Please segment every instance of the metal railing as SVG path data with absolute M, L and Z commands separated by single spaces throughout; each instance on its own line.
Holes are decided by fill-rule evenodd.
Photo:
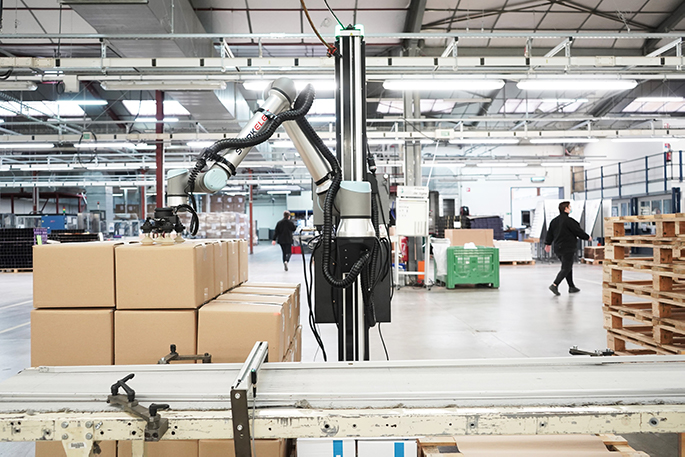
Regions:
M 683 182 L 684 175 L 683 164 L 683 151 L 665 151 L 665 152 L 631 160 L 593 168 L 579 169 L 574 169 L 572 173 L 572 193 L 577 194 L 584 194 L 584 198 L 626 198 L 645 195 L 670 192 L 669 185 L 672 181 Z

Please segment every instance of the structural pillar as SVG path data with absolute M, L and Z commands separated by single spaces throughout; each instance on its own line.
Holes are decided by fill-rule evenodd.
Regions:
M 253 238 L 254 230 L 253 205 L 253 196 L 252 173 L 252 169 L 249 169 L 249 219 L 249 250 L 250 254 L 253 254 L 253 246 L 254 242 Z
M 415 141 L 405 141 L 405 182 L 405 186 L 422 186 L 422 166 L 421 145 L 419 140 Z M 421 117 L 420 104 L 420 96 L 418 91 L 412 92 L 404 92 L 403 96 L 404 106 L 404 116 L 406 120 L 417 119 Z M 409 237 L 407 241 L 408 252 L 407 267 L 407 271 L 418 271 L 418 262 L 421 258 L 421 243 L 417 243 L 415 238 Z M 421 126 L 414 123 L 405 122 L 404 128 L 405 132 L 410 132 L 421 129 Z
M 163 91 L 158 90 L 155 92 L 156 102 L 156 132 L 157 136 L 156 143 L 156 205 L 159 209 L 165 206 L 164 156 L 163 148 L 164 148 L 163 140 L 161 137 L 164 131 L 164 111 L 163 107 L 164 95 Z

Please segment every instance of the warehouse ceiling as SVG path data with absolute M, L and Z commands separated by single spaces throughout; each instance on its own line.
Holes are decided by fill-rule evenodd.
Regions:
M 318 81 L 317 100 L 309 119 L 329 140 L 334 112 L 333 69 L 323 44 L 316 39 L 299 0 L 134 0 L 129 3 L 101 0 L 4 0 L 0 52 L 5 57 L 35 57 L 37 61 L 5 60 L 4 81 L 0 81 L 0 132 L 4 143 L 22 142 L 26 137 L 55 144 L 50 150 L 5 147 L 0 158 L 0 186 L 14 186 L 30 169 L 54 183 L 55 175 L 64 182 L 81 182 L 80 168 L 98 166 L 110 177 L 140 180 L 140 163 L 149 169 L 154 160 L 149 138 L 154 138 L 154 87 L 160 82 L 221 84 L 220 90 L 185 90 L 176 86 L 166 90 L 165 123 L 167 162 L 190 163 L 200 149 L 187 143 L 193 139 L 207 141 L 238 132 L 263 97 L 258 82 L 286 75 L 306 81 Z M 517 136 L 527 146 L 529 136 L 593 135 L 597 132 L 644 132 L 685 127 L 685 80 L 682 75 L 680 33 L 685 30 L 685 0 L 379 0 L 372 2 L 329 0 L 308 0 L 306 4 L 314 26 L 328 41 L 333 43 L 336 23 L 364 25 L 367 57 L 384 57 L 367 66 L 369 135 L 375 152 L 388 160 L 401 160 L 403 135 L 425 140 L 424 155 L 435 156 L 439 148 L 429 144 L 438 131 L 451 131 L 450 138 Z M 248 158 L 253 176 L 306 182 L 306 174 L 292 147 L 270 143 Z M 389 86 L 388 80 L 426 79 L 439 80 L 493 80 L 493 88 L 429 84 L 430 90 L 420 90 L 421 121 L 406 121 L 403 99 L 409 92 Z M 522 89 L 524 79 L 561 78 L 616 79 L 635 83 L 624 88 L 603 90 L 569 84 L 552 90 Z M 458 144 L 438 155 L 456 159 L 495 156 L 499 145 Z M 84 133 L 109 141 L 127 141 L 128 147 L 79 148 Z M 220 59 L 220 68 L 200 67 L 196 58 Z M 19 91 L 10 84 L 28 84 L 36 90 Z M 163 69 L 156 60 L 179 59 Z M 151 63 L 124 63 L 131 58 L 148 59 Z M 564 147 L 569 149 L 580 142 L 569 140 Z M 115 87 L 120 82 L 132 83 L 130 88 Z M 100 104 L 84 105 L 84 99 Z M 302 69 L 307 58 L 312 66 Z

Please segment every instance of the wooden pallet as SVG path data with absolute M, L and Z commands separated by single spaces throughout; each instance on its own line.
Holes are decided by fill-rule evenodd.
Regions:
M 463 456 L 467 455 L 459 452 L 459 436 L 451 437 L 446 436 L 444 437 L 423 437 L 418 439 L 418 457 L 438 457 Z M 650 457 L 645 452 L 637 451 L 630 446 L 625 438 L 617 435 L 603 434 L 599 434 L 598 436 L 611 454 L 617 457 Z M 483 440 L 488 440 L 484 436 Z
M 617 328 L 607 329 L 607 338 L 608 348 L 613 350 L 620 355 L 636 353 L 626 349 L 626 343 L 640 346 L 653 353 L 665 355 L 672 355 L 685 354 L 685 345 L 678 346 L 669 344 L 661 344 L 655 341 L 653 337 L 653 326 L 631 326 L 624 328 Z M 685 337 L 682 341 L 685 342 Z
M 581 258 L 580 261 L 581 263 L 591 265 L 601 265 L 604 263 L 604 259 L 597 259 Z
M 520 265 L 535 265 L 535 260 L 531 260 L 529 261 L 500 261 L 501 266 L 502 265 L 515 265 L 513 266 Z

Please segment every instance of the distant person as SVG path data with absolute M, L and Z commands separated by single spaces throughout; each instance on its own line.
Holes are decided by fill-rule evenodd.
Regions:
M 278 242 L 282 250 L 282 258 L 284 266 L 284 270 L 288 272 L 288 263 L 292 253 L 293 233 L 296 229 L 295 224 L 290 219 L 291 215 L 289 211 L 284 211 L 283 218 L 277 223 L 272 244 L 273 246 Z
M 580 291 L 575 285 L 573 281 L 572 271 L 575 253 L 577 246 L 577 238 L 592 242 L 592 238 L 582 230 L 578 222 L 569 216 L 570 211 L 570 201 L 564 201 L 559 204 L 559 209 L 560 215 L 553 219 L 550 223 L 545 242 L 545 251 L 549 253 L 553 244 L 554 252 L 561 261 L 561 268 L 553 284 L 548 287 L 555 295 L 560 296 L 558 288 L 562 281 L 566 279 L 569 289 L 569 293 L 576 293 Z

